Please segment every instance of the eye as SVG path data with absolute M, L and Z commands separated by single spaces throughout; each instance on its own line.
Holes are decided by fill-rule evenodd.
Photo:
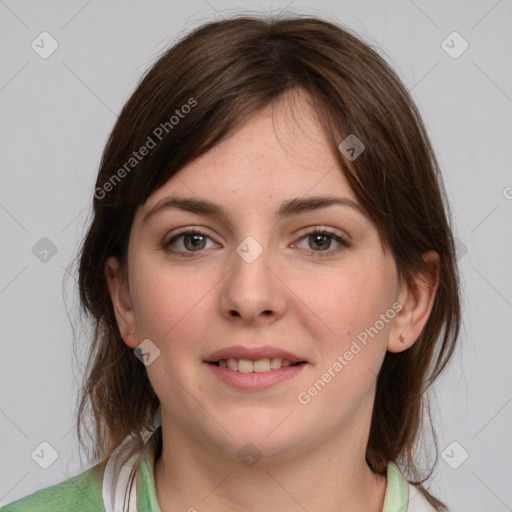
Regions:
M 171 252 L 181 253 L 186 256 L 191 255 L 190 253 L 199 252 L 203 250 L 217 246 L 206 233 L 196 228 L 195 229 L 182 232 L 172 237 L 167 241 L 163 243 L 163 248 Z M 212 243 L 207 247 L 208 240 Z
M 307 247 L 302 246 L 301 248 L 310 249 L 317 253 L 327 252 L 331 254 L 342 248 L 350 248 L 351 244 L 341 236 L 331 231 L 320 229 L 315 229 L 315 230 L 303 236 L 297 244 L 300 247 L 302 243 L 307 243 Z M 338 245 L 333 250 L 332 247 L 333 243 Z
M 176 253 L 181 256 L 192 256 L 196 253 L 199 253 L 206 249 L 220 246 L 212 240 L 208 234 L 197 228 L 193 228 L 174 235 L 167 241 L 162 244 L 162 248 L 169 252 Z M 315 230 L 303 235 L 295 245 L 304 249 L 312 250 L 316 256 L 330 255 L 346 248 L 350 248 L 351 244 L 341 236 L 331 231 L 317 228 Z M 332 248 L 333 244 L 337 246 Z M 303 246 L 307 243 L 307 247 Z

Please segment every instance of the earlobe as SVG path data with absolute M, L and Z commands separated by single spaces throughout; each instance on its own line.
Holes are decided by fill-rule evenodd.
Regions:
M 125 281 L 119 261 L 116 257 L 109 257 L 106 262 L 104 271 L 114 311 L 121 336 L 127 345 L 135 349 L 138 345 L 136 333 L 135 318 L 131 303 L 128 287 Z
M 398 301 L 402 307 L 395 319 L 388 342 L 387 348 L 388 352 L 401 352 L 411 347 L 419 337 L 430 316 L 433 306 L 438 285 L 440 268 L 440 258 L 438 253 L 434 251 L 429 251 L 422 256 L 427 265 L 427 271 L 419 272 L 413 276 L 412 282 L 403 284 L 399 294 Z

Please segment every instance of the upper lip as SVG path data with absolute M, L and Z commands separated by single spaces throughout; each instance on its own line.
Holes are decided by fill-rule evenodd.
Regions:
M 283 360 L 288 360 L 293 363 L 301 362 L 305 362 L 305 359 L 287 351 L 269 346 L 263 346 L 252 348 L 241 346 L 233 346 L 231 347 L 226 347 L 213 352 L 205 360 L 205 362 L 211 363 L 229 359 L 229 358 L 240 359 L 255 360 L 267 358 L 280 358 Z

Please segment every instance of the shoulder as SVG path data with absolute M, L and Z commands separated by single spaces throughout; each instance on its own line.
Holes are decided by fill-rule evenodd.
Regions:
M 61 483 L 38 491 L 32 494 L 5 506 L 0 508 L 0 512 L 105 512 L 102 496 L 102 486 L 101 477 L 98 471 L 94 467 L 82 473 Z

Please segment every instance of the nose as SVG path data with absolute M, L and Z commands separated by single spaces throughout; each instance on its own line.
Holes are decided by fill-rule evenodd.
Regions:
M 277 269 L 277 265 L 273 262 L 269 251 L 265 249 L 253 260 L 242 252 L 234 251 L 230 263 L 231 268 L 222 281 L 223 285 L 219 302 L 220 314 L 231 321 L 235 319 L 242 324 L 252 324 L 271 323 L 282 317 L 286 308 L 286 287 Z

